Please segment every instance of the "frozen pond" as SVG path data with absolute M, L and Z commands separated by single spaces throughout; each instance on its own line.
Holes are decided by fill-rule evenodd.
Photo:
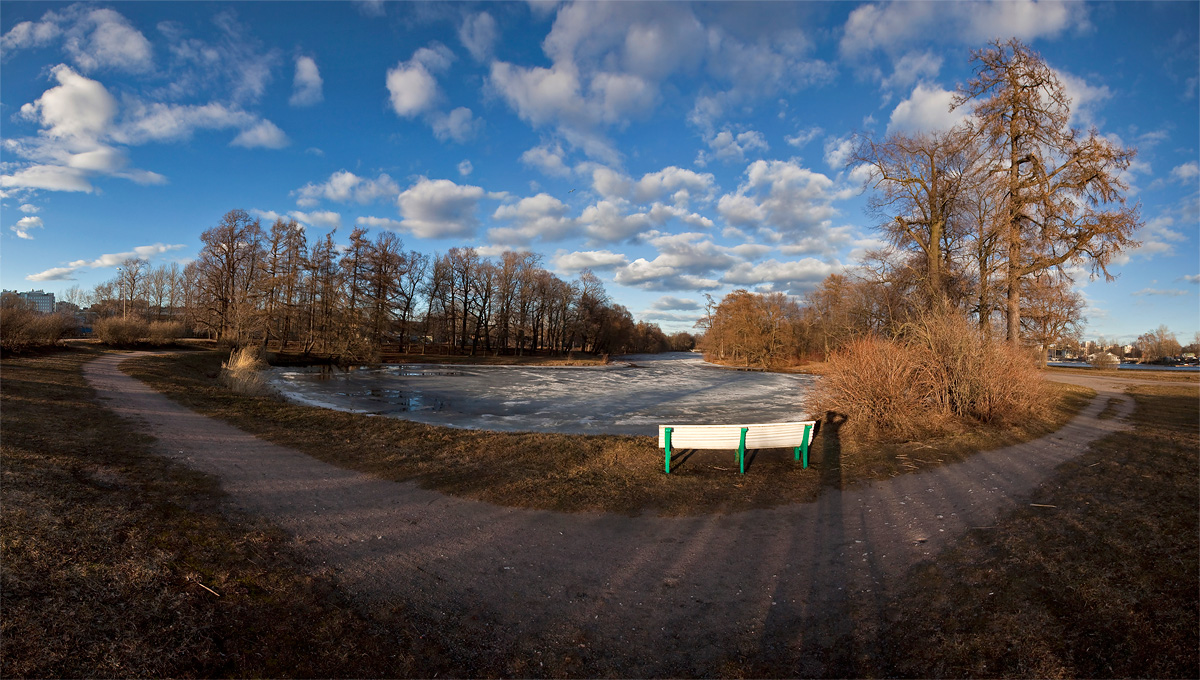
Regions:
M 291 400 L 333 409 L 407 419 L 430 424 L 489 430 L 656 435 L 658 424 L 687 423 L 726 424 L 799 420 L 805 413 L 805 399 L 815 376 L 738 371 L 706 364 L 697 353 L 670 353 L 658 355 L 628 355 L 605 367 L 539 367 L 424 365 L 391 365 L 343 371 L 332 367 L 278 368 L 270 370 L 270 382 Z

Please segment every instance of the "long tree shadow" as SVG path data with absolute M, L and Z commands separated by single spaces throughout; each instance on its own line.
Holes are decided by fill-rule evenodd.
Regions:
M 826 414 L 820 425 L 818 432 L 821 436 L 822 446 L 820 465 L 821 484 L 823 488 L 829 488 L 842 489 L 844 484 L 842 462 L 842 448 L 840 438 L 840 431 L 848 419 L 847 415 L 830 410 Z

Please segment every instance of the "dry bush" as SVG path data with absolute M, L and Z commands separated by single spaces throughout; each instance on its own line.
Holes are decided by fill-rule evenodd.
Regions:
M 262 348 L 255 346 L 246 346 L 232 351 L 229 361 L 222 363 L 222 369 L 220 377 L 221 383 L 236 393 L 252 396 L 270 396 L 275 392 L 267 383 L 260 372 L 269 366 L 264 358 Z
M 126 347 L 134 345 L 146 338 L 149 331 L 149 326 L 144 320 L 135 318 L 126 318 L 111 317 L 97 320 L 93 326 L 93 332 L 96 338 L 106 345 L 121 347 Z
M 180 338 L 184 337 L 186 330 L 185 326 L 182 322 L 162 321 L 150 322 L 148 329 L 148 338 L 153 345 L 172 345 Z
M 41 314 L 21 304 L 6 304 L 0 306 L 0 348 L 5 354 L 16 353 L 32 348 L 52 345 L 70 333 L 74 325 L 74 321 L 70 316 L 59 314 Z
M 954 428 L 980 423 L 1007 425 L 1036 414 L 1047 403 L 1048 393 L 1033 361 L 1023 352 L 999 341 L 987 341 L 966 319 L 952 315 L 930 315 L 907 326 L 896 339 L 865 338 L 852 342 L 830 356 L 826 378 L 818 384 L 815 402 L 822 411 L 831 410 L 847 415 L 855 430 L 871 436 L 905 439 L 942 434 Z

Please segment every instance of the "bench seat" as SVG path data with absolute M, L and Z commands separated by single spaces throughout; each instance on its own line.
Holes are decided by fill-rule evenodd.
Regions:
M 659 425 L 659 447 L 665 449 L 665 471 L 669 475 L 672 449 L 737 449 L 736 461 L 739 465 L 739 471 L 744 475 L 745 453 L 746 449 L 783 448 L 794 448 L 797 462 L 803 460 L 803 467 L 808 468 L 808 447 L 815 429 L 816 421 L 797 421 L 793 422 L 729 425 Z

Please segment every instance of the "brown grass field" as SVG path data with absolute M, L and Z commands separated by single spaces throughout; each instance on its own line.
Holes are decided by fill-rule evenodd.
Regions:
M 214 351 L 139 358 L 124 365 L 128 372 L 185 405 L 279 444 L 297 449 L 327 462 L 397 481 L 414 480 L 427 488 L 504 505 L 572 512 L 656 513 L 667 515 L 704 514 L 811 501 L 821 493 L 821 470 L 813 454 L 807 471 L 794 462 L 792 449 L 749 452 L 747 474 L 739 477 L 732 452 L 706 451 L 677 454 L 669 477 L 663 474 L 663 454 L 653 437 L 491 432 L 450 428 L 298 405 L 270 397 L 231 394 L 217 379 L 223 355 Z M 1047 411 L 1046 418 L 1009 430 L 979 428 L 916 444 L 899 441 L 890 447 L 847 440 L 842 447 L 841 476 L 847 483 L 888 477 L 963 459 L 973 453 L 1035 438 L 1059 428 L 1083 407 L 1095 393 L 1085 388 L 1059 384 L 1058 408 Z
M 215 481 L 152 454 L 151 443 L 97 402 L 79 370 L 96 352 L 78 349 L 5 360 L 2 365 L 2 505 L 0 509 L 0 674 L 6 677 L 295 677 L 500 676 L 509 668 L 504 650 L 484 650 L 453 624 L 399 602 L 389 611 L 361 612 L 333 586 L 328 574 L 288 552 L 286 535 L 260 520 L 228 511 Z M 1200 589 L 1200 395 L 1192 384 L 1165 384 L 1135 388 L 1135 431 L 1108 436 L 1043 484 L 1030 505 L 966 535 L 958 545 L 913 570 L 870 625 L 828 647 L 828 669 L 834 675 L 872 677 L 1200 677 Z M 679 469 L 695 477 L 689 496 L 719 482 L 747 485 L 712 508 L 755 505 L 754 477 L 785 486 L 791 463 L 760 461 L 744 479 L 693 461 Z M 181 363 L 189 368 L 172 392 L 203 387 L 204 400 L 217 395 L 211 361 L 196 353 Z M 455 493 L 488 497 L 479 484 L 407 462 L 410 477 Z M 658 451 L 634 438 L 597 438 L 578 447 L 593 453 L 619 444 L 650 458 L 644 474 L 663 478 Z M 433 437 L 446 448 L 472 448 L 470 433 L 432 428 L 408 431 L 409 436 Z M 535 465 L 509 451 L 527 476 L 571 476 L 572 462 Z M 245 408 L 251 421 L 275 414 L 264 404 L 225 395 L 231 409 Z M 748 665 L 739 676 L 794 676 L 788 667 Z M 593 676 L 622 677 L 630 671 L 600 662 L 586 670 Z M 597 502 L 585 494 L 553 501 L 577 510 Z M 507 475 L 495 494 L 520 493 L 521 483 Z M 139 371 L 171 369 L 171 362 L 157 360 Z M 334 421 L 338 442 L 354 424 Z M 647 503 L 639 507 L 670 511 L 671 503 Z M 502 467 L 493 461 L 473 468 L 477 472 Z M 573 478 L 586 485 L 589 478 L 577 470 Z M 653 484 L 628 499 L 658 490 Z M 553 447 L 542 456 L 565 455 Z

